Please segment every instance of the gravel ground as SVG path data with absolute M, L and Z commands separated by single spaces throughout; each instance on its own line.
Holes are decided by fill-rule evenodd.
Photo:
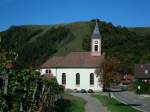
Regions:
M 108 112 L 107 108 L 102 105 L 97 99 L 91 96 L 89 95 L 91 94 L 81 93 L 72 93 L 70 94 L 78 97 L 80 97 L 86 101 L 85 110 L 85 112 Z

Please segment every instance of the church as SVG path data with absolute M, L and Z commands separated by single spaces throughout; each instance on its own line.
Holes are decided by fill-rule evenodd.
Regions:
M 95 91 L 100 91 L 102 90 L 102 86 L 98 80 L 95 73 L 96 68 L 101 64 L 104 59 L 104 58 L 101 52 L 101 40 L 102 38 L 97 21 L 93 32 L 91 38 L 91 51 L 89 52 L 71 52 L 68 54 L 64 56 L 54 56 L 50 58 L 44 63 L 40 66 L 40 69 L 41 75 L 48 74 L 52 74 L 57 80 L 59 84 L 64 86 L 67 89 L 75 89 L 79 90 L 83 89 L 87 90 L 91 89 Z

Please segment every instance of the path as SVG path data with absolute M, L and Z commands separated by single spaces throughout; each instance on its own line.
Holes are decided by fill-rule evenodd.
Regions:
M 108 112 L 106 108 L 107 107 L 105 107 L 99 102 L 100 101 L 95 98 L 87 94 L 81 93 L 70 93 L 75 96 L 80 97 L 86 101 L 85 110 L 85 112 Z
M 126 104 L 131 105 L 131 106 L 144 112 L 150 112 L 150 101 L 146 100 L 142 97 L 138 95 L 135 95 L 134 93 L 127 91 L 123 92 L 114 92 L 113 95 L 116 99 Z

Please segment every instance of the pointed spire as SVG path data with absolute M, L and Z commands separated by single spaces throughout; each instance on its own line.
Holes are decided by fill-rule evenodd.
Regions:
M 92 36 L 92 38 L 101 38 L 101 35 L 99 30 L 98 21 L 96 19 L 96 23 Z

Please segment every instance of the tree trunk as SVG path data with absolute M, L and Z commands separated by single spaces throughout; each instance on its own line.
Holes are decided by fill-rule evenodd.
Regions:
M 21 101 L 20 106 L 19 112 L 23 112 L 23 106 Z
M 36 82 L 34 90 L 32 97 L 31 107 L 30 107 L 28 112 L 31 112 L 33 103 L 34 103 L 34 101 L 37 89 L 37 82 Z
M 5 77 L 4 90 L 4 95 L 8 96 L 7 95 L 8 91 L 8 78 L 9 78 L 7 73 L 6 72 Z
M 7 72 L 5 75 L 4 90 L 4 99 L 3 103 L 4 105 L 4 109 L 7 110 L 8 109 L 7 100 L 8 95 L 7 97 L 8 91 L 8 81 L 9 77 Z

